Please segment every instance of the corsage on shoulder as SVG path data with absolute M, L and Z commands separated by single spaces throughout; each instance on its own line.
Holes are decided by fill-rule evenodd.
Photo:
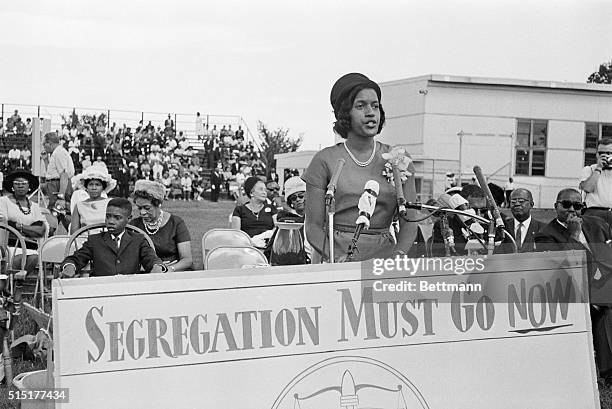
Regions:
M 398 146 L 395 147 L 389 152 L 382 154 L 382 158 L 386 160 L 385 167 L 382 173 L 386 178 L 388 183 L 394 184 L 393 169 L 394 164 L 399 169 L 401 177 L 401 182 L 404 183 L 408 177 L 414 174 L 408 170 L 412 162 L 412 159 L 406 151 L 404 147 Z

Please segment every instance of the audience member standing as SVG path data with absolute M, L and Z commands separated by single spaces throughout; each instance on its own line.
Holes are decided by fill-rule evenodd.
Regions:
M 222 182 L 222 177 L 220 171 L 221 170 L 217 167 L 212 170 L 210 181 L 211 185 L 211 201 L 216 202 L 218 201 L 219 194 Z
M 585 211 L 585 215 L 596 216 L 605 220 L 608 224 L 612 225 L 612 138 L 605 138 L 599 141 L 597 149 L 597 163 L 583 168 L 579 186 L 586 194 L 585 200 L 587 207 Z
M 117 167 L 115 174 L 115 178 L 117 181 L 119 192 L 119 197 L 128 198 L 129 194 L 130 173 L 125 159 L 122 159 L 122 163 Z
M 46 191 L 49 196 L 49 209 L 53 209 L 57 201 L 61 201 L 60 204 L 65 210 L 65 202 L 66 198 L 70 193 L 71 186 L 70 179 L 75 175 L 74 165 L 68 151 L 60 145 L 60 139 L 56 133 L 51 132 L 46 134 L 44 137 L 43 145 L 45 152 L 50 153 L 48 160 L 45 177 L 46 181 L 45 186 Z
M 199 111 L 196 113 L 195 128 L 195 132 L 198 139 L 199 140 L 203 139 L 204 132 L 203 121 Z

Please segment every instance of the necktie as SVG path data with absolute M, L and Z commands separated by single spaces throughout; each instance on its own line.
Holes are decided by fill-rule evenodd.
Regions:
M 516 235 L 516 243 L 518 248 L 520 249 L 522 246 L 522 234 L 523 222 L 520 222 L 517 228 Z
M 118 250 L 120 246 L 120 237 L 118 236 L 114 237 L 113 239 L 115 243 L 116 249 Z

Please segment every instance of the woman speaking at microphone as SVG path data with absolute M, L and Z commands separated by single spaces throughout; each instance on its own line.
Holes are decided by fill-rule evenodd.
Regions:
M 353 254 L 353 261 L 387 257 L 407 252 L 414 241 L 418 224 L 401 221 L 396 243 L 390 230 L 397 208 L 396 193 L 389 162 L 384 158 L 392 153 L 393 148 L 374 139 L 381 131 L 385 122 L 385 116 L 381 103 L 381 88 L 364 75 L 357 73 L 349 73 L 337 80 L 331 91 L 331 102 L 336 120 L 332 129 L 346 141 L 324 149 L 316 154 L 302 177 L 307 185 L 306 194 L 307 200 L 305 226 L 307 239 L 314 249 L 313 263 L 329 260 L 329 247 L 325 200 L 326 189 L 340 161 L 345 160 L 337 184 L 335 195 L 336 212 L 334 218 L 334 258 L 336 262 L 346 261 L 348 250 L 354 235 L 359 214 L 358 203 L 367 181 L 376 181 L 379 185 L 379 192 L 374 210 L 370 216 L 370 228 L 362 231 L 357 244 L 358 251 Z M 408 160 L 409 165 L 401 183 L 406 201 L 416 201 L 413 164 Z M 409 210 L 409 216 L 414 212 Z

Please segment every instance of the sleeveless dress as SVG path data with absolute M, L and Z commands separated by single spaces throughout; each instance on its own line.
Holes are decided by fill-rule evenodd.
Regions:
M 80 219 L 80 227 L 82 227 L 98 223 L 102 223 L 105 222 L 106 208 L 108 203 L 111 199 L 109 198 L 92 201 L 85 201 L 77 202 L 76 206 L 75 206 L 79 213 Z M 90 232 L 90 234 L 94 234 L 94 232 Z

